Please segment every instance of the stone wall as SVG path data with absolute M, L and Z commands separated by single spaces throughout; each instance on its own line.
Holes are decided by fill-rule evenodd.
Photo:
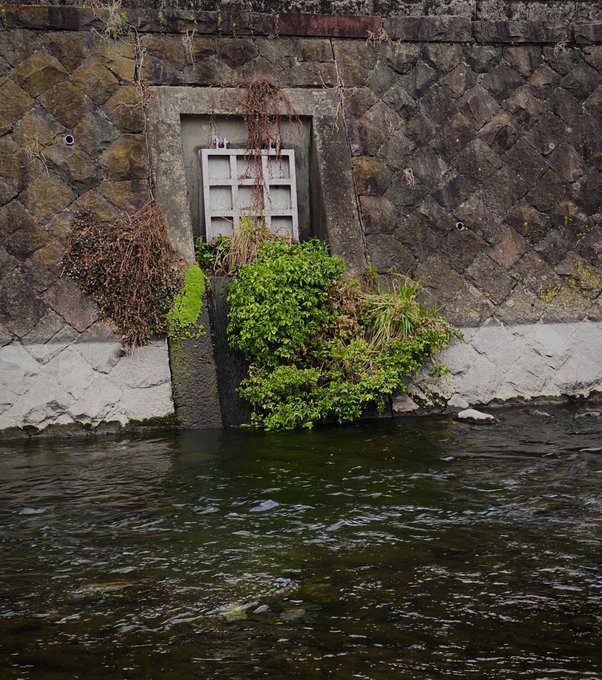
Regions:
M 7 5 L 1 14 L 0 57 L 0 428 L 73 422 L 90 424 L 172 414 L 167 349 L 163 340 L 122 357 L 119 342 L 75 284 L 61 276 L 61 258 L 74 213 L 85 206 L 108 223 L 146 203 L 152 193 L 145 125 L 153 86 L 176 86 L 214 91 L 240 86 L 255 76 L 274 78 L 287 88 L 331 91 L 339 98 L 351 155 L 340 160 L 352 164 L 367 256 L 384 274 L 390 267 L 422 278 L 426 297 L 462 327 L 518 328 L 517 324 L 560 324 L 574 339 L 573 323 L 602 318 L 601 128 L 602 114 L 602 28 L 597 3 L 477 3 L 480 14 L 468 10 L 472 3 L 433 3 L 418 16 L 395 16 L 399 2 L 344 3 L 350 13 L 383 15 L 338 17 L 212 12 L 210 3 L 202 4 L 203 11 L 175 10 L 127 9 L 128 24 L 119 40 L 107 36 L 108 14 L 84 7 Z M 600 370 L 586 386 L 563 379 L 561 393 L 588 393 L 602 387 Z M 530 390 L 518 383 L 513 391 L 498 390 L 500 399 L 546 392 L 534 379 Z M 297 8 L 289 1 L 290 10 L 339 11 L 337 3 L 307 3 Z M 518 348 L 528 358 L 536 349 L 528 342 Z M 485 390 L 475 401 L 488 402 L 493 392 Z M 65 135 L 73 134 L 75 145 L 65 145 Z

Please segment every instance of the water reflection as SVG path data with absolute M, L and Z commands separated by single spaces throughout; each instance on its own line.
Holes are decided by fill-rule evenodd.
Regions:
M 494 427 L 469 426 L 445 420 L 383 422 L 304 433 L 270 435 L 232 431 L 192 432 L 160 437 L 31 443 L 2 448 L 0 492 L 0 672 L 8 678 L 284 678 L 542 678 L 601 678 L 602 572 L 600 550 L 602 519 L 602 419 L 556 410 L 550 417 L 504 412 L 502 423 Z

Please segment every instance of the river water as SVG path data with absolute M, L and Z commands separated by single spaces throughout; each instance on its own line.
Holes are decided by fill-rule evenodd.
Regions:
M 372 679 L 499 678 L 602 679 L 602 417 L 558 409 L 548 412 L 507 410 L 495 426 L 473 426 L 438 418 L 383 421 L 299 433 L 265 434 L 242 431 L 191 432 L 0 445 L 0 678 L 170 679 L 203 678 L 359 678 Z

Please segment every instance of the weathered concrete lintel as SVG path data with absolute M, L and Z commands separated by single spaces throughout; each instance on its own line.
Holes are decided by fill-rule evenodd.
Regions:
M 236 12 L 190 11 L 174 9 L 158 10 L 124 8 L 128 25 L 143 33 L 174 33 L 230 37 L 253 36 L 284 36 L 372 39 L 380 37 L 407 42 L 419 42 L 553 43 L 575 40 L 578 44 L 602 43 L 602 23 L 566 21 L 559 23 L 545 21 L 473 19 L 469 16 L 452 15 L 387 17 L 350 15 L 336 16 L 313 14 L 264 14 L 256 12 Z M 108 20 L 108 10 L 85 7 L 10 4 L 3 7 L 3 27 L 42 30 L 91 30 L 104 31 Z
M 157 87 L 153 89 L 154 100 L 149 109 L 148 130 L 156 198 L 164 208 L 173 245 L 186 260 L 192 261 L 194 256 L 193 233 L 186 187 L 181 138 L 181 116 L 186 115 L 242 115 L 240 107 L 241 90 L 237 88 L 221 88 Z M 333 188 L 323 195 L 326 224 L 325 234 L 334 254 L 344 257 L 351 275 L 359 275 L 365 266 L 365 251 L 351 167 L 351 162 L 338 93 L 334 90 L 287 89 L 286 93 L 299 117 L 312 117 L 314 142 L 322 186 Z

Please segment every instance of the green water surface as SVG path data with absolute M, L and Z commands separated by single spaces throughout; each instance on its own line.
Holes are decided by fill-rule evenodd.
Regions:
M 163 435 L 0 444 L 0 678 L 57 679 L 315 678 L 368 679 L 495 678 L 580 679 L 602 678 L 602 418 L 558 409 L 552 412 L 503 411 L 498 426 L 471 426 L 444 419 L 387 421 L 298 433 L 264 434 L 241 431 L 167 433 Z

